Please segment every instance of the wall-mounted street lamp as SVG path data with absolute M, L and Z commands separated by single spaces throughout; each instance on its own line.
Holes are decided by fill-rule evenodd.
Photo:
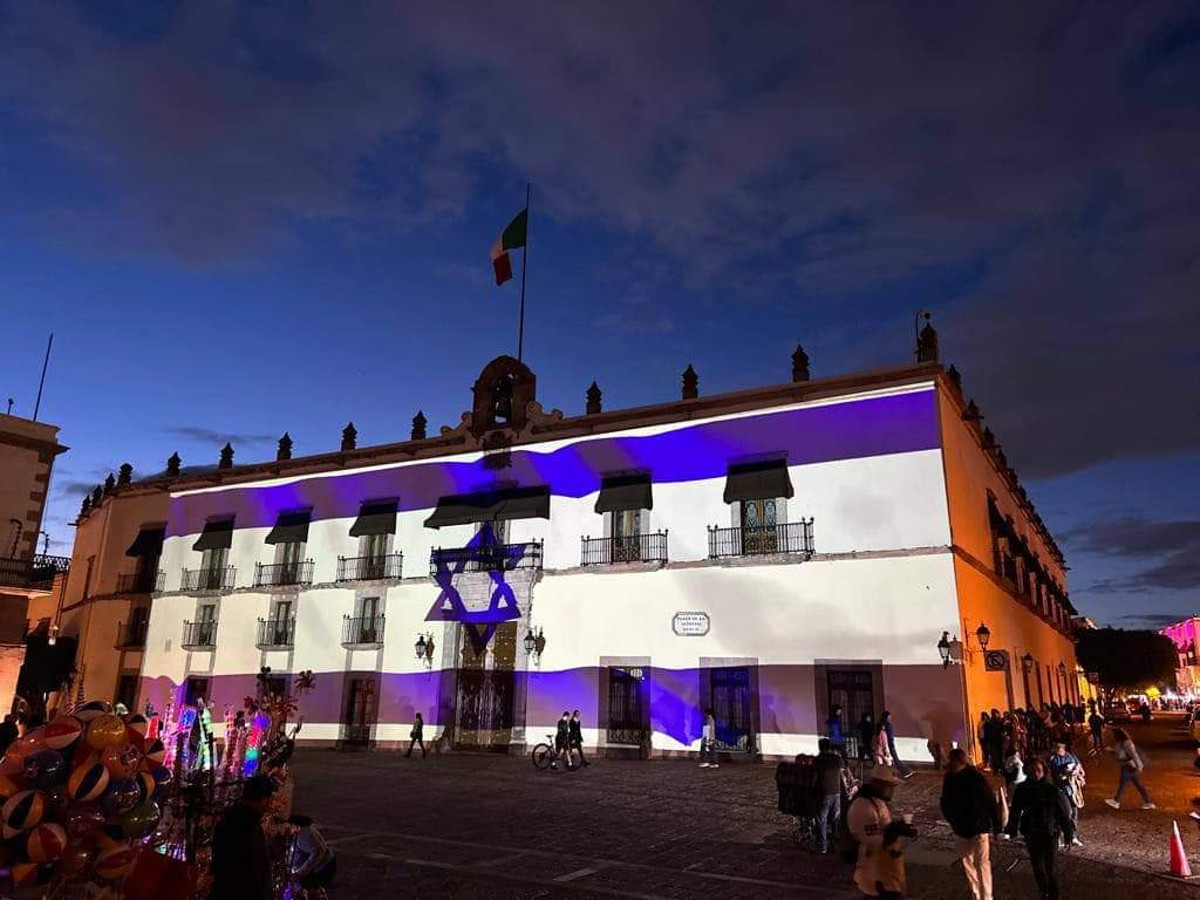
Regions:
M 1027 674 L 1032 671 L 1034 660 L 1031 654 L 1028 652 L 1021 657 L 1022 669 Z
M 1058 667 L 1058 671 L 1061 678 L 1066 679 L 1067 669 L 1064 662 L 1060 661 Z
M 977 640 L 982 651 L 986 651 L 990 642 L 991 633 L 986 624 L 981 622 L 980 626 L 975 632 Z
M 414 652 L 415 658 L 423 662 L 426 668 L 431 668 L 433 656 L 435 648 L 435 642 L 432 634 L 427 633 L 419 635 L 417 640 L 414 645 Z
M 528 656 L 532 658 L 536 665 L 540 665 L 540 660 L 546 645 L 546 640 L 540 627 L 535 635 L 531 627 L 529 628 L 523 640 L 523 646 Z
M 50 625 L 48 640 L 47 642 L 49 646 L 56 646 L 59 628 L 57 624 Z

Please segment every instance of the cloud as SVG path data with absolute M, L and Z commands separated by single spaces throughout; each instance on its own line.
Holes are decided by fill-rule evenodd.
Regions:
M 1158 629 L 1179 621 L 1182 617 L 1177 613 L 1144 613 L 1140 614 L 1126 614 L 1119 617 L 1119 621 L 1135 623 L 1144 628 Z
M 719 290 L 729 306 L 768 305 L 784 315 L 863 321 L 896 316 L 897 305 L 935 307 L 945 347 L 1023 475 L 1048 478 L 1111 459 L 1164 457 L 1200 448 L 1200 418 L 1186 414 L 1200 369 L 1191 339 L 1200 329 L 1194 162 L 1200 155 L 1200 67 L 1194 15 L 1186 4 L 1093 6 L 1084 13 L 1034 1 L 991 9 L 843 4 L 741 7 L 679 1 L 549 5 L 498 41 L 490 7 L 468 3 L 426 7 L 366 0 L 350 15 L 337 5 L 172 4 L 129 20 L 100 14 L 100 5 L 30 4 L 9 11 L 0 27 L 0 102 L 97 187 L 45 213 L 87 247 L 176 258 L 194 266 L 228 263 L 290 239 L 296 225 L 321 222 L 356 241 L 455 223 L 504 172 L 530 175 L 556 228 L 603 230 L 627 239 L 640 255 L 666 258 L 685 288 Z M 651 337 L 696 314 L 683 297 L 636 326 Z M 592 321 L 621 331 L 626 319 L 608 314 Z
M 189 441 L 222 447 L 227 443 L 231 444 L 236 451 L 239 447 L 266 445 L 278 440 L 278 435 L 224 432 L 197 426 L 178 426 L 166 429 L 167 433 Z
M 1138 593 L 1154 590 L 1184 591 L 1200 588 L 1200 520 L 1177 520 L 1155 521 L 1133 516 L 1096 521 L 1067 531 L 1063 536 L 1064 545 L 1071 551 L 1138 561 L 1143 566 L 1129 578 L 1103 580 L 1091 585 L 1091 591 L 1098 593 Z

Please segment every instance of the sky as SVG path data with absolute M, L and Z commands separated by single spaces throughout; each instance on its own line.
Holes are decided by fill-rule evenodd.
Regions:
M 689 362 L 706 394 L 789 380 L 791 349 L 802 342 L 817 377 L 910 361 L 914 314 L 932 310 L 945 362 L 954 362 L 1069 560 L 1072 600 L 1084 615 L 1121 627 L 1147 627 L 1200 611 L 1200 102 L 1200 11 L 1191 3 L 865 3 L 542 2 L 496 17 L 494 4 L 274 0 L 53 0 L 0 6 L 0 398 L 30 416 L 48 333 L 56 336 L 40 417 L 63 427 L 48 522 L 52 551 L 67 553 L 81 494 L 126 460 L 143 476 L 160 470 L 173 450 L 188 464 L 212 464 L 228 439 L 241 463 L 269 458 L 286 429 L 298 455 L 333 450 L 351 419 L 363 445 L 405 439 L 418 408 L 437 426 L 457 423 L 482 364 L 516 348 L 517 287 L 492 285 L 488 249 L 533 184 L 525 346 L 543 405 L 578 414 L 594 378 L 609 409 L 673 399 Z

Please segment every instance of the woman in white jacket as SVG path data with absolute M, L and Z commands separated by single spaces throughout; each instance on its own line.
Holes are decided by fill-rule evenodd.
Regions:
M 1140 773 L 1144 768 L 1144 764 L 1133 741 L 1123 729 L 1117 728 L 1113 730 L 1114 746 L 1117 760 L 1120 766 L 1120 778 L 1115 797 L 1106 799 L 1106 803 L 1115 809 L 1120 809 L 1120 798 L 1127 785 L 1132 784 L 1140 794 L 1143 800 L 1143 809 L 1156 809 L 1141 779 Z
M 719 767 L 716 754 L 716 732 L 715 719 L 711 710 L 706 710 L 702 733 L 700 754 L 701 758 L 700 767 L 715 768 Z

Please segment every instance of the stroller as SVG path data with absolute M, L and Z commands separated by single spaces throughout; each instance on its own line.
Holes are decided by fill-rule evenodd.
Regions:
M 815 756 L 799 754 L 793 762 L 782 762 L 777 765 L 775 776 L 778 794 L 778 808 L 780 812 L 794 817 L 797 825 L 797 842 L 803 846 L 815 850 L 818 846 L 817 818 L 820 812 L 824 795 L 822 790 Z M 842 767 L 842 814 L 838 833 L 845 828 L 845 811 L 857 793 L 860 783 L 850 772 L 848 767 Z

